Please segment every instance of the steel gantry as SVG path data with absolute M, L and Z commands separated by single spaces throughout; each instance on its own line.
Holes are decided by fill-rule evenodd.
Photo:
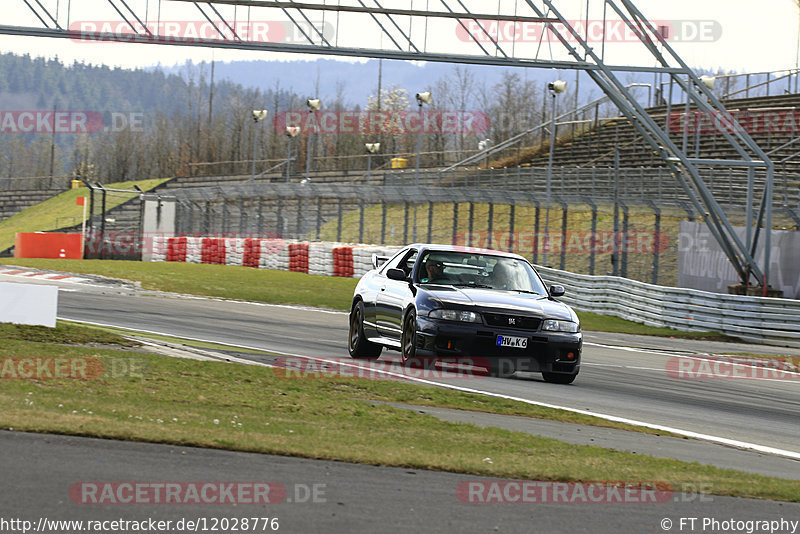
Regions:
M 685 63 L 673 45 L 675 28 L 666 23 L 652 24 L 631 0 L 309 0 L 5 0 L 2 34 L 90 41 L 209 47 L 257 51 L 540 68 L 585 71 L 667 165 L 705 221 L 744 284 L 756 283 L 768 287 L 774 166 L 767 155 L 737 123 L 700 77 Z M 671 138 L 669 121 L 673 106 L 686 116 L 696 112 L 712 114 L 719 133 L 739 157 L 732 159 L 695 158 L 687 152 L 686 132 L 681 147 Z M 749 170 L 746 236 L 743 241 L 701 177 L 701 167 L 743 167 Z M 619 77 L 620 72 L 651 72 L 670 93 L 663 96 L 669 110 L 664 125 L 652 118 Z M 758 206 L 753 176 L 756 169 L 762 169 L 766 177 Z M 764 258 L 760 266 L 754 259 L 763 233 Z M 19 2 L 19 9 L 8 11 L 8 4 Z

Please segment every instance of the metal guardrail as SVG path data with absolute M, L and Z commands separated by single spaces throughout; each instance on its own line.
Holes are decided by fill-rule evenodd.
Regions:
M 800 300 L 718 294 L 690 289 L 659 286 L 613 276 L 589 276 L 538 266 L 538 271 L 548 284 L 559 284 L 567 287 L 567 293 L 561 300 L 578 310 L 614 316 L 650 326 L 672 328 L 684 331 L 715 331 L 753 343 L 800 348 Z

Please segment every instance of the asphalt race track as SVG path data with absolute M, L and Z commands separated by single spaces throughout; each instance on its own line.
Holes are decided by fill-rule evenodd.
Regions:
M 434 381 L 655 424 L 800 453 L 800 428 L 797 423 L 800 410 L 800 380 L 700 380 L 671 378 L 666 371 L 668 363 L 684 353 L 640 350 L 594 345 L 593 340 L 604 341 L 604 337 L 585 334 L 584 365 L 573 387 L 544 383 L 537 374 L 522 379 L 476 378 L 465 380 L 456 376 Z M 205 299 L 185 299 L 75 292 L 60 294 L 59 317 L 121 326 L 240 345 L 295 355 L 323 358 L 347 358 L 347 314 Z M 686 343 L 686 350 L 704 351 L 701 342 Z M 381 359 L 399 359 L 398 353 L 385 350 Z M 749 346 L 751 352 L 762 348 Z
M 0 532 L 4 532 L 2 518 L 48 519 L 117 520 L 278 517 L 281 532 L 714 532 L 724 530 L 724 523 L 702 527 L 702 519 L 800 521 L 800 505 L 694 494 L 691 488 L 678 488 L 665 502 L 626 504 L 525 503 L 484 504 L 463 502 L 456 495 L 460 483 L 496 481 L 473 476 L 189 448 L 1 431 L 0 440 L 0 472 L 5 483 L 0 496 Z M 678 356 L 715 351 L 793 353 L 789 350 L 586 333 L 582 372 L 572 386 L 546 384 L 536 375 L 506 380 L 481 376 L 466 379 L 445 374 L 437 382 L 640 421 L 740 441 L 800 455 L 798 415 L 800 388 L 795 380 L 699 380 L 670 378 L 666 371 Z M 84 287 L 75 284 L 59 294 L 59 317 L 239 345 L 312 358 L 346 358 L 347 316 L 343 313 L 206 299 L 165 298 L 127 289 Z M 275 482 L 287 489 L 286 498 L 278 503 L 254 505 L 82 504 L 70 498 L 69 487 L 85 481 Z M 800 462 L 785 460 L 789 478 L 800 478 Z M 317 484 L 321 496 L 308 500 L 308 489 Z M 385 351 L 382 360 L 397 360 L 397 354 Z M 693 531 L 687 526 L 689 517 L 698 518 Z M 268 364 L 274 357 L 252 356 Z
M 279 532 L 298 533 L 557 533 L 663 533 L 662 520 L 672 521 L 672 532 L 679 532 L 679 519 L 691 517 L 724 520 L 800 520 L 800 505 L 681 493 L 662 503 L 580 504 L 570 503 L 515 503 L 493 504 L 461 502 L 456 495 L 460 484 L 474 482 L 496 482 L 492 479 L 463 475 L 181 447 L 19 433 L 0 431 L 0 470 L 3 474 L 4 489 L 0 494 L 1 517 L 25 519 L 36 525 L 40 519 L 77 520 L 196 520 L 248 518 L 279 518 Z M 261 481 L 281 484 L 286 490 L 286 500 L 277 504 L 256 505 L 162 504 L 76 504 L 68 495 L 71 485 L 87 482 L 132 481 L 162 482 L 181 481 Z M 259 522 L 259 528 L 249 532 L 274 532 Z

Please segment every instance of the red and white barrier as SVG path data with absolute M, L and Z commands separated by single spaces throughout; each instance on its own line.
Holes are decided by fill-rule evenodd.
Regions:
M 372 268 L 372 255 L 393 256 L 401 247 L 393 247 L 328 243 L 291 242 L 279 239 L 200 237 L 153 237 L 151 261 L 158 261 L 215 264 L 279 270 L 286 270 L 317 275 L 359 278 Z

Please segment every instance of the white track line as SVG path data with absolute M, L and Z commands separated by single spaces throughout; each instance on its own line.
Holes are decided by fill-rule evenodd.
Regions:
M 714 357 L 710 354 L 696 355 L 690 355 L 659 350 L 617 346 L 594 343 L 584 342 L 585 345 L 624 351 L 646 353 L 676 358 L 692 360 L 714 364 L 723 363 L 746 369 L 755 369 L 763 372 L 772 371 L 774 368 L 750 364 L 740 361 L 736 361 L 735 357 L 724 356 Z M 700 380 L 709 379 L 748 380 L 756 380 L 782 382 L 791 382 L 796 379 L 800 379 L 800 373 L 776 368 L 773 372 L 778 372 L 783 376 L 792 377 L 792 381 L 785 378 L 772 378 L 765 376 L 722 376 L 718 377 L 706 376 L 691 378 Z M 659 369 L 642 367 L 608 364 L 582 363 L 582 365 L 661 371 L 666 371 L 666 369 Z M 764 358 L 765 363 L 770 358 Z M 780 358 L 776 354 L 774 358 Z
M 633 425 L 672 433 L 691 438 L 743 449 L 784 457 L 800 461 L 800 453 L 792 451 L 721 437 L 616 416 L 556 405 L 508 395 L 436 382 L 389 371 L 376 370 L 371 371 L 428 385 L 459 391 L 515 401 L 533 405 L 576 413 L 595 417 L 610 421 Z M 357 368 L 363 368 L 359 365 L 317 357 L 279 351 L 243 345 L 226 343 L 165 333 L 125 327 L 114 325 L 63 318 L 59 319 L 75 322 L 154 334 L 213 344 L 220 344 L 233 347 L 307 359 Z M 610 346 L 610 348 L 626 348 Z

